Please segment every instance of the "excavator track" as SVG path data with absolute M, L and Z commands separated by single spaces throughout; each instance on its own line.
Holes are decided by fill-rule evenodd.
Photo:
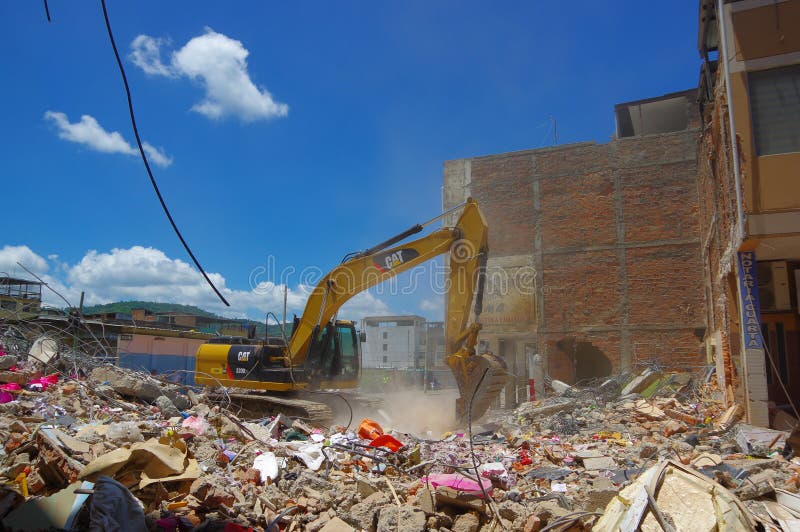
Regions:
M 314 425 L 321 426 L 332 426 L 334 419 L 334 414 L 331 408 L 325 403 L 300 398 L 289 395 L 281 396 L 262 394 L 256 392 L 232 390 L 226 395 L 221 394 L 216 398 L 223 401 L 230 398 L 234 410 L 239 410 L 239 415 L 246 418 L 259 419 L 280 413 L 292 418 L 300 418 Z
M 357 423 L 361 417 L 375 417 L 381 409 L 386 407 L 383 398 L 364 395 L 353 389 L 331 390 L 324 393 L 314 392 L 299 392 L 297 396 L 301 398 L 308 398 L 325 404 L 333 411 L 334 423 L 342 425 Z
M 483 416 L 500 394 L 507 384 L 508 374 L 504 361 L 495 355 L 490 353 L 470 356 L 467 364 L 468 372 L 466 382 L 459 382 L 459 389 L 461 396 L 456 403 L 456 418 L 459 423 L 466 424 L 470 421 L 474 422 Z

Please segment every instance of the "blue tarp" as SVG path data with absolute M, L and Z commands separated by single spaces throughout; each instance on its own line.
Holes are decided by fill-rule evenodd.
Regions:
M 119 366 L 125 368 L 141 371 L 150 372 L 155 371 L 158 375 L 167 374 L 176 370 L 183 370 L 194 371 L 195 367 L 195 356 L 167 355 L 162 355 L 131 353 L 119 353 Z M 170 380 L 184 384 L 193 385 L 193 374 L 181 372 L 174 375 Z

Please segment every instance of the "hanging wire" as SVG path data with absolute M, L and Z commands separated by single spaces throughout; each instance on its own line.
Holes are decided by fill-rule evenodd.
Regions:
M 220 292 L 211 280 L 188 245 L 177 226 L 167 206 L 153 175 L 139 135 L 138 128 L 136 123 L 131 94 L 123 64 L 120 58 L 115 41 L 107 12 L 105 0 L 101 0 L 102 9 L 107 30 L 110 41 L 122 78 L 126 94 L 132 127 L 139 150 L 142 159 L 154 190 L 163 209 L 175 233 L 178 237 L 193 262 L 218 297 L 227 307 L 231 305 Z

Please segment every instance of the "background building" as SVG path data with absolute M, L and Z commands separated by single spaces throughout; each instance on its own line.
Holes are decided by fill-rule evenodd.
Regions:
M 32 318 L 39 314 L 41 307 L 41 299 L 42 283 L 25 279 L 15 278 L 4 276 L 0 276 L 0 320 L 15 320 Z
M 490 254 L 481 338 L 494 353 L 505 357 L 518 382 L 510 387 L 506 402 L 525 398 L 527 379 L 527 354 L 542 353 L 551 377 L 572 382 L 651 364 L 684 370 L 706 364 L 703 348 L 705 320 L 702 266 L 698 225 L 697 158 L 698 113 L 695 90 L 616 105 L 617 136 L 606 145 L 590 142 L 449 161 L 444 166 L 444 208 L 451 208 L 471 196 L 478 200 L 488 221 Z
M 800 67 L 800 0 L 724 2 L 723 12 L 718 14 L 715 1 L 700 0 L 698 45 L 702 61 L 700 94 L 703 126 L 699 152 L 702 158 L 698 168 L 700 199 L 700 226 L 709 329 L 705 339 L 709 358 L 717 365 L 717 376 L 728 400 L 745 405 L 750 422 L 762 426 L 780 410 L 791 411 L 800 407 L 800 326 L 797 289 L 800 281 Z M 739 269 L 740 260 L 755 263 L 755 268 Z
M 367 317 L 363 319 L 361 329 L 366 332 L 366 347 L 362 354 L 362 368 L 403 369 L 410 369 L 423 368 L 427 347 L 426 322 L 425 318 L 414 315 L 397 316 Z

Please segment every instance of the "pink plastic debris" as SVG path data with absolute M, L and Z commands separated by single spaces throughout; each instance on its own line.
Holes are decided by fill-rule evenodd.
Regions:
M 200 436 L 205 434 L 210 428 L 208 421 L 204 418 L 195 416 L 191 416 L 183 420 L 182 424 L 182 428 L 187 429 L 196 435 Z
M 8 383 L 0 385 L 0 390 L 2 391 L 6 391 L 10 392 L 15 391 L 19 391 L 22 389 L 19 384 L 15 383 Z
M 34 379 L 28 382 L 28 387 L 34 389 L 40 389 L 43 391 L 49 387 L 54 385 L 58 383 L 58 374 L 52 374 L 40 378 Z
M 439 486 L 449 487 L 453 489 L 481 497 L 483 496 L 480 485 L 475 481 L 460 474 L 456 473 L 443 473 L 441 474 L 432 474 L 422 479 L 423 482 L 429 482 L 435 488 Z M 480 481 L 488 495 L 492 493 L 492 484 L 490 479 L 481 478 Z
M 0 404 L 4 404 L 10 402 L 14 400 L 14 396 L 10 393 L 6 391 L 0 391 Z

